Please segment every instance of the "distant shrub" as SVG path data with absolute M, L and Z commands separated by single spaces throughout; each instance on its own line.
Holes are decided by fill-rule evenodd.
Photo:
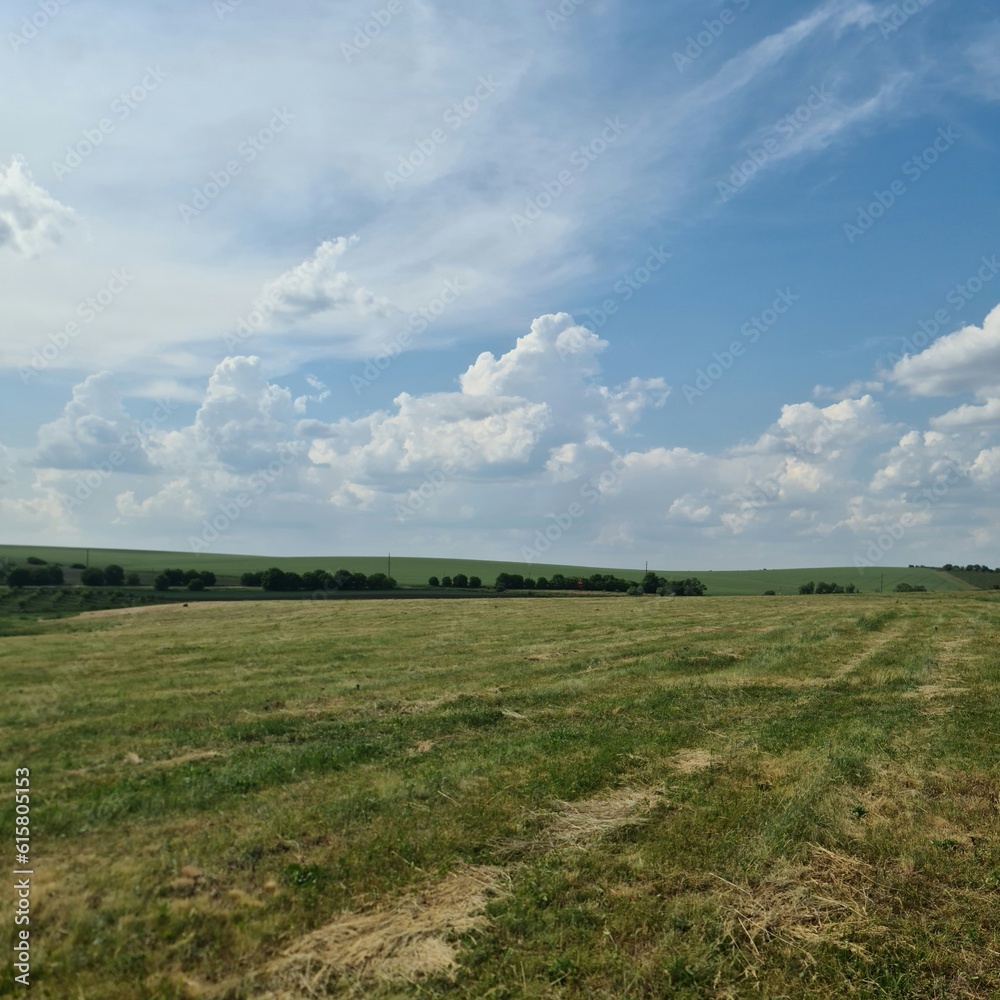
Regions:
M 217 581 L 216 573 L 208 570 L 203 570 L 198 574 L 206 587 L 215 586 Z
M 776 596 L 776 592 L 773 590 L 768 590 L 764 592 L 764 596 Z
M 626 592 L 627 596 L 643 596 L 646 592 L 641 586 L 635 585 L 630 587 Z
M 132 587 L 141 585 L 141 579 L 139 574 L 135 572 L 132 572 L 127 575 L 126 581 L 126 585 Z
M 123 567 L 113 564 L 104 568 L 105 583 L 110 586 L 120 586 L 124 584 L 125 578 L 125 573 Z
M 470 589 L 478 589 L 482 587 L 482 583 L 481 579 L 477 576 L 471 576 L 468 581 L 468 585 Z M 539 585 L 541 585 L 541 581 L 539 581 Z
M 899 593 L 920 592 L 926 592 L 926 587 L 923 585 L 912 585 L 904 581 L 901 581 L 895 586 L 894 591 Z
M 169 590 L 171 586 L 171 580 L 165 573 L 157 575 L 154 581 L 154 589 L 161 592 Z
M 9 572 L 7 579 L 8 586 L 15 588 L 19 588 L 28 585 L 30 581 L 30 570 L 24 567 L 17 567 Z
M 91 567 L 82 572 L 80 578 L 81 583 L 89 587 L 95 587 L 102 586 L 106 583 L 105 571 L 96 567 Z
M 77 562 L 70 565 L 70 568 L 80 570 L 86 569 L 85 564 L 81 564 Z
M 428 581 L 428 585 L 431 587 L 440 587 L 440 581 L 437 576 L 431 576 Z
M 799 594 L 813 594 L 815 591 L 815 583 L 811 581 L 810 582 L 799 586 L 798 590 Z
M 39 586 L 62 585 L 64 582 L 64 575 L 63 571 L 60 567 L 53 565 L 44 565 L 34 568 L 29 571 L 29 581 L 32 585 Z
M 262 579 L 263 573 L 260 571 L 249 571 L 242 574 L 240 578 L 240 585 L 246 587 L 260 587 L 262 584 Z
M 203 579 L 199 576 L 190 580 L 187 584 L 187 589 L 190 591 L 203 591 L 206 589 L 206 585 Z
M 47 561 L 38 557 L 34 556 L 27 556 L 26 562 L 30 565 L 36 566 L 40 566 L 47 565 Z

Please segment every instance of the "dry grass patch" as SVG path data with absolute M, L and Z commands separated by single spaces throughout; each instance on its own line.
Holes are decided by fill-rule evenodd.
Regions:
M 339 977 L 348 976 L 385 981 L 411 981 L 421 976 L 454 970 L 457 952 L 454 936 L 486 925 L 484 910 L 488 901 L 507 893 L 508 877 L 502 869 L 488 866 L 466 866 L 391 904 L 359 913 L 347 913 L 299 940 L 268 966 L 263 975 L 270 988 L 259 996 L 278 1000 L 323 995 Z
M 766 953 L 777 950 L 796 954 L 810 964 L 814 963 L 813 950 L 822 945 L 833 945 L 865 956 L 865 950 L 854 938 L 862 934 L 869 936 L 877 930 L 867 913 L 869 904 L 868 889 L 875 881 L 873 868 L 859 859 L 810 844 L 810 857 L 806 862 L 782 862 L 757 884 L 740 886 L 716 876 L 724 884 L 722 912 L 725 934 L 740 954 L 748 977 L 755 978 Z
M 707 750 L 699 749 L 687 749 L 677 752 L 669 761 L 670 765 L 682 774 L 689 774 L 709 768 L 718 762 L 718 758 Z

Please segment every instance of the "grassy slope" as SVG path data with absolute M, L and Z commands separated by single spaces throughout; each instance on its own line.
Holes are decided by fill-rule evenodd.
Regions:
M 934 591 L 967 589 L 968 585 L 957 578 L 936 570 L 889 567 L 860 571 L 854 567 L 837 568 L 734 571 L 656 570 L 659 574 L 673 578 L 697 576 L 707 584 L 710 595 L 754 595 L 772 589 L 787 594 L 796 592 L 799 584 L 812 580 L 846 584 L 852 582 L 866 592 L 875 592 L 883 574 L 886 593 L 902 580 Z M 368 574 L 387 571 L 386 557 L 325 556 L 280 558 L 221 554 L 98 549 L 90 549 L 90 563 L 100 567 L 114 562 L 128 571 L 140 571 L 150 578 L 166 567 L 210 569 L 221 575 L 235 577 L 248 570 L 264 569 L 272 565 L 300 572 L 318 567 L 333 572 L 342 567 Z M 638 580 L 643 576 L 641 570 L 543 564 L 507 563 L 495 561 L 398 557 L 392 559 L 392 574 L 402 585 L 423 585 L 431 575 L 444 576 L 464 572 L 467 576 L 478 575 L 486 585 L 492 585 L 500 571 L 550 577 L 556 572 L 586 577 L 598 572 Z M 0 556 L 22 563 L 30 554 L 67 564 L 86 561 L 86 549 L 0 545 Z
M 320 603 L 169 607 L 49 623 L 39 635 L 0 639 L 2 769 L 32 768 L 34 998 L 263 997 L 263 966 L 304 934 L 341 914 L 438 881 L 465 863 L 502 866 L 511 894 L 490 904 L 491 926 L 465 935 L 457 983 L 431 976 L 417 985 L 331 982 L 334 995 L 487 997 L 992 997 L 998 989 L 1000 855 L 996 827 L 1000 756 L 995 710 L 1000 684 L 995 597 L 970 594 L 769 599 Z M 550 837 L 558 800 L 583 801 L 617 787 L 658 792 L 646 823 L 574 845 Z M 2 829 L 13 829 L 10 795 L 0 809 Z M 696 750 L 709 767 L 678 769 Z M 9 962 L 0 973 L 0 994 L 11 992 Z M 4 909 L 0 931 L 9 942 L 10 908 Z
M 1000 587 L 1000 572 L 987 572 L 967 571 L 963 569 L 954 569 L 945 575 L 958 580 L 962 583 L 979 589 L 990 590 Z

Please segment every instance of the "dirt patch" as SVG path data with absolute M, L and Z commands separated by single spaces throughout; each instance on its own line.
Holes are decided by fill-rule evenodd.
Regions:
M 503 869 L 484 866 L 465 866 L 439 881 L 394 903 L 364 912 L 346 914 L 299 940 L 266 969 L 266 975 L 276 992 L 266 994 L 274 999 L 325 995 L 340 976 L 349 975 L 385 981 L 410 981 L 422 975 L 454 970 L 457 951 L 452 940 L 453 936 L 486 925 L 484 909 L 488 901 L 506 893 L 508 881 Z
M 709 768 L 718 761 L 718 757 L 703 749 L 687 749 L 680 751 L 671 758 L 669 762 L 675 769 L 684 774 L 688 774 Z

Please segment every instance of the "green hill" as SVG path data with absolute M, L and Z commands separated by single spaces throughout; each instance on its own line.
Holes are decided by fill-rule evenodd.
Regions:
M 391 567 L 387 556 L 259 556 L 171 551 L 0 545 L 0 559 L 23 565 L 30 555 L 67 566 L 77 563 L 103 567 L 114 562 L 129 572 L 139 572 L 144 584 L 150 584 L 154 575 L 169 567 L 211 570 L 218 575 L 220 584 L 236 582 L 242 573 L 274 566 L 301 573 L 311 569 L 324 569 L 334 573 L 339 567 L 362 573 L 390 572 L 403 587 L 425 585 L 430 576 L 478 575 L 487 586 L 492 584 L 500 572 L 517 573 L 535 578 L 561 573 L 569 577 L 588 577 L 595 573 L 612 573 L 622 578 L 640 580 L 643 574 L 642 568 L 586 567 L 568 565 L 425 557 L 391 557 Z M 671 578 L 699 577 L 706 585 L 710 596 L 759 595 L 770 589 L 781 595 L 796 594 L 800 585 L 809 581 L 854 584 L 864 593 L 891 592 L 899 581 L 926 587 L 930 592 L 972 589 L 976 584 L 940 570 L 920 567 L 885 567 L 860 571 L 855 567 L 748 570 L 677 570 L 652 567 L 659 575 Z M 73 572 L 66 573 L 67 584 L 76 582 Z

